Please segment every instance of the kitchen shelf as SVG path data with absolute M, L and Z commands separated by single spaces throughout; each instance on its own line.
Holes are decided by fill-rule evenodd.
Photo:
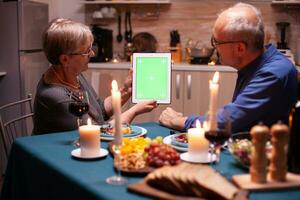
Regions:
M 122 0 L 114 0 L 110 1 L 104 0 L 97 0 L 93 1 L 81 1 L 81 3 L 86 4 L 94 4 L 117 5 L 132 5 L 149 4 L 171 4 L 170 0 L 126 0 L 128 1 Z
M 275 1 L 273 0 L 272 3 L 272 5 L 299 5 L 300 7 L 300 1 L 287 0 L 279 1 Z
M 5 72 L 0 72 L 0 77 L 4 77 L 7 73 Z

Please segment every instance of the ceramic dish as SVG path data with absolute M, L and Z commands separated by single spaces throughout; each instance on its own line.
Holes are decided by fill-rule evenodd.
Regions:
M 82 156 L 81 153 L 81 149 L 79 148 L 75 149 L 71 152 L 71 154 L 72 156 L 79 159 L 95 159 L 107 156 L 108 155 L 108 151 L 105 149 L 101 148 L 98 155 L 88 156 Z
M 172 144 L 172 137 L 175 135 L 168 135 L 170 136 L 166 136 L 163 140 L 163 143 L 166 144 L 170 145 L 171 146 L 178 151 L 184 152 L 188 151 L 188 148 L 186 147 L 179 146 L 175 144 Z
M 133 138 L 142 136 L 146 134 L 147 132 L 147 130 L 145 128 L 137 126 L 131 125 L 132 132 L 127 134 L 123 134 L 123 137 L 126 138 Z M 114 139 L 114 135 L 110 133 L 106 133 L 104 132 L 100 134 L 101 140 L 108 141 L 112 141 Z

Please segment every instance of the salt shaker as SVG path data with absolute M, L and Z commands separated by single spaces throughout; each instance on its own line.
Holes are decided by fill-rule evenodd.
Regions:
M 251 181 L 259 183 L 265 183 L 267 180 L 267 163 L 266 148 L 265 146 L 270 134 L 269 132 L 269 128 L 264 125 L 260 124 L 251 128 L 250 132 L 252 139 L 253 147 L 252 147 L 250 171 Z
M 276 181 L 282 181 L 280 182 L 286 181 L 287 165 L 287 149 L 289 137 L 289 130 L 288 126 L 280 122 L 271 127 L 271 131 L 272 137 L 271 142 L 272 140 L 272 150 L 270 168 L 269 166 L 270 175 L 271 179 L 272 179 Z

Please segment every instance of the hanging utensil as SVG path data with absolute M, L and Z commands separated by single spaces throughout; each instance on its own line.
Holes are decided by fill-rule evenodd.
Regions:
M 126 12 L 125 15 L 125 39 L 127 42 L 131 42 L 132 40 L 132 33 L 131 18 L 131 12 Z
M 121 12 L 118 17 L 118 30 L 117 41 L 120 43 L 122 40 L 123 39 L 121 31 Z
M 131 12 L 128 12 L 128 17 L 129 31 L 128 30 L 129 36 L 128 34 L 129 38 L 128 37 L 130 43 L 132 40 L 132 32 L 131 17 Z

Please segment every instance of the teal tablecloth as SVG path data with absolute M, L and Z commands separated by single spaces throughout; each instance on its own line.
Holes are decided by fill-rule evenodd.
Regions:
M 24 200 L 59 199 L 84 199 L 88 200 L 97 199 L 117 199 L 115 200 L 126 199 L 130 200 L 139 199 L 147 199 L 147 197 L 128 192 L 125 186 L 114 186 L 106 184 L 105 179 L 114 174 L 112 163 L 113 163 L 111 155 L 99 160 L 79 160 L 72 158 L 70 152 L 76 148 L 70 144 L 78 137 L 78 132 L 72 131 L 45 135 L 26 137 L 17 139 L 12 148 L 1 195 L 1 200 L 20 199 Z M 300 189 L 296 190 L 284 190 L 268 192 L 250 193 L 250 199 L 261 200 L 269 199 L 276 200 L 300 200 Z M 226 151 L 222 153 L 220 166 L 219 167 L 225 175 L 229 177 L 234 174 L 238 174 L 247 173 L 247 171 L 237 166 L 235 161 L 231 155 Z M 145 123 L 140 125 L 148 130 L 147 136 L 153 138 L 160 135 L 165 136 L 169 135 L 170 130 L 155 123 Z M 130 184 L 136 182 L 143 178 L 142 176 L 126 176 Z M 105 142 L 101 142 L 102 148 L 107 148 L 108 144 Z

